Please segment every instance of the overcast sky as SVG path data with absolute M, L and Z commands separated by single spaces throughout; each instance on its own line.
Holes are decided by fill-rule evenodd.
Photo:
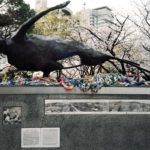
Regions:
M 71 2 L 68 6 L 68 8 L 69 8 L 74 12 L 76 12 L 82 9 L 83 9 L 83 4 L 86 3 L 85 9 L 86 8 L 95 8 L 105 6 L 107 6 L 114 10 L 120 12 L 118 11 L 127 12 L 125 11 L 131 12 L 134 8 L 135 7 L 134 2 L 136 0 L 71 0 Z M 48 1 L 48 5 L 49 7 L 66 1 L 67 0 L 46 0 Z M 35 0 L 25 0 L 26 3 L 30 4 L 32 8 L 34 8 L 35 2 Z

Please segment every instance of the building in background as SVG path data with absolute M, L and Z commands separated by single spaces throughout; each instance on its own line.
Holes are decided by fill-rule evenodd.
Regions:
M 108 25 L 111 22 L 113 22 L 113 15 L 112 11 L 109 7 L 105 6 L 103 7 L 101 7 L 93 9 L 85 9 L 85 8 L 79 13 L 81 25 L 88 26 L 86 27 L 92 26 L 97 28 Z
M 112 14 L 112 10 L 106 6 L 105 7 L 101 7 L 93 9 L 92 10 L 90 16 L 90 25 L 94 26 L 98 28 L 100 26 L 106 25 L 107 24 L 111 21 L 112 23 L 113 19 Z
M 48 5 L 47 0 L 35 0 L 35 10 L 38 12 L 44 10 L 48 8 Z M 63 11 L 65 15 L 71 16 L 73 14 L 71 10 L 70 9 L 66 7 L 67 8 L 63 8 L 62 11 L 62 13 Z
M 35 9 L 36 11 L 40 11 L 46 9 L 47 7 L 47 0 L 36 0 L 35 3 Z

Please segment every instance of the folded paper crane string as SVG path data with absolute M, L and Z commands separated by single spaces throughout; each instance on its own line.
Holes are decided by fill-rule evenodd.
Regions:
M 121 62 L 127 63 L 132 65 L 134 66 L 138 66 L 138 65 L 132 62 L 126 60 L 122 60 L 118 58 L 107 55 L 86 46 L 81 43 L 75 41 L 67 40 L 61 38 L 42 36 L 34 35 L 30 35 L 30 36 L 26 34 L 27 30 L 38 20 L 47 13 L 56 9 L 60 9 L 67 6 L 70 2 L 68 1 L 64 3 L 48 9 L 38 14 L 31 18 L 21 25 L 17 32 L 16 33 L 12 38 L 4 40 L 0 40 L 0 52 L 6 54 L 8 58 L 8 62 L 16 67 L 20 70 L 35 71 L 39 71 L 39 70 L 43 71 L 45 76 L 49 74 L 52 71 L 56 70 L 60 70 L 64 68 L 62 64 L 57 61 L 76 55 L 78 55 L 81 59 L 81 65 L 84 65 L 93 66 L 101 64 L 111 59 L 115 59 Z

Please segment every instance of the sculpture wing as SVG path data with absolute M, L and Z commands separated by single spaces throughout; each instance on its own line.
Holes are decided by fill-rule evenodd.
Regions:
M 48 9 L 39 13 L 32 17 L 28 20 L 22 24 L 17 32 L 13 37 L 14 40 L 20 40 L 24 39 L 27 31 L 35 22 L 45 15 L 51 11 L 58 9 L 60 9 L 66 7 L 70 2 L 71 1 L 66 1 L 66 2 L 55 6 Z

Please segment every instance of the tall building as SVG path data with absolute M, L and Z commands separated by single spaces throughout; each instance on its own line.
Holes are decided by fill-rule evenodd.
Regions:
M 46 9 L 47 7 L 47 0 L 36 0 L 35 3 L 35 9 L 36 11 L 40 11 Z
M 106 6 L 105 7 L 101 7 L 93 9 L 92 10 L 90 17 L 90 25 L 97 27 L 107 24 L 108 22 L 113 20 L 112 14 L 112 10 Z
M 107 26 L 105 25 L 109 24 L 110 20 L 112 23 L 113 19 L 113 16 L 112 11 L 109 7 L 105 6 L 103 7 L 101 7 L 93 9 L 83 9 L 80 13 L 81 24 L 87 26 L 93 26 L 97 28 L 101 27 L 102 26 Z

